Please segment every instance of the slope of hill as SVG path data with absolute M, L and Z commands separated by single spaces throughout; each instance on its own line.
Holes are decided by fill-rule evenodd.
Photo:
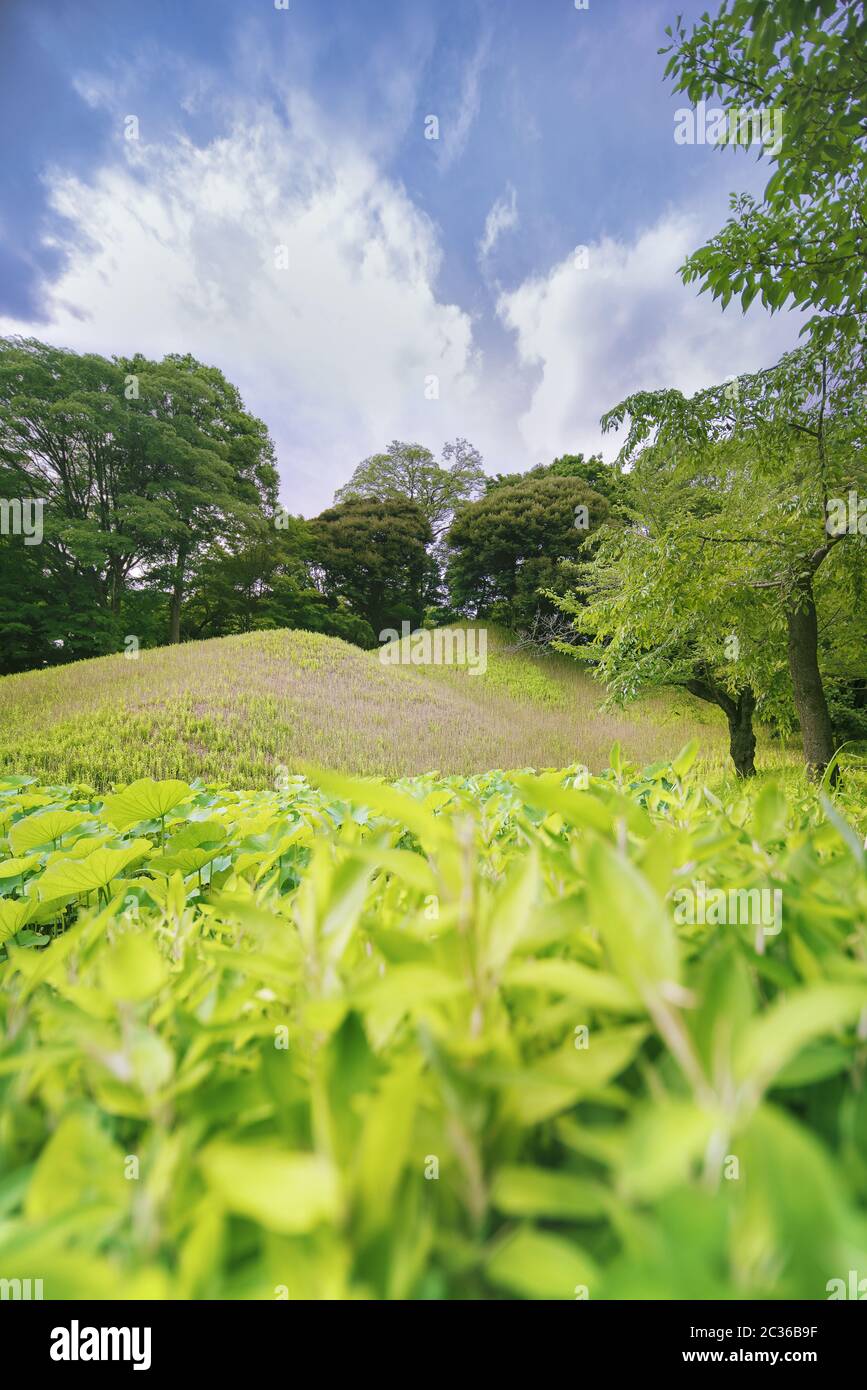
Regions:
M 602 692 L 576 662 L 561 656 L 535 657 L 508 651 L 505 634 L 489 629 L 488 672 L 471 676 L 466 668 L 382 664 L 378 652 L 366 652 L 336 639 L 300 631 L 268 631 L 144 651 L 132 660 L 121 654 L 0 679 L 0 768 L 58 781 L 85 781 L 98 787 L 143 776 L 198 778 L 253 787 L 271 785 L 281 770 L 306 760 L 344 771 L 397 777 L 430 770 L 466 774 L 494 768 L 588 766 L 592 772 L 606 763 L 611 745 L 619 740 L 627 757 L 643 764 L 672 754 L 691 737 L 700 736 L 703 750 L 722 766 L 726 748 L 724 720 L 690 697 L 652 700 L 626 714 L 600 711 Z

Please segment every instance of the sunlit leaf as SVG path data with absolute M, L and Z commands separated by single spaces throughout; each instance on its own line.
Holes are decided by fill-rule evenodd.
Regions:
M 149 779 L 141 779 L 132 783 L 121 792 L 109 795 L 104 799 L 103 814 L 110 823 L 121 830 L 132 824 L 163 818 L 192 794 L 188 783 L 179 780 L 153 781 Z

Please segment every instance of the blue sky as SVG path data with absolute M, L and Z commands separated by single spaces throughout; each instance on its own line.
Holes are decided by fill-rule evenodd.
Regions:
M 720 308 L 679 283 L 676 266 L 725 219 L 729 192 L 760 189 L 767 175 L 752 153 L 674 143 L 674 111 L 685 103 L 662 81 L 664 29 L 678 11 L 696 19 L 704 6 L 689 0 L 591 0 L 586 11 L 567 0 L 298 0 L 278 11 L 273 0 L 7 0 L 0 10 L 0 126 L 7 135 L 0 170 L 0 330 L 106 353 L 188 351 L 223 368 L 275 434 L 285 504 L 308 515 L 325 505 L 359 460 L 396 437 L 417 439 L 438 453 L 444 441 L 461 434 L 479 445 L 491 472 L 524 468 L 562 452 L 617 447 L 599 435 L 598 416 L 630 390 L 669 384 L 688 390 L 771 361 L 797 338 L 795 318 Z

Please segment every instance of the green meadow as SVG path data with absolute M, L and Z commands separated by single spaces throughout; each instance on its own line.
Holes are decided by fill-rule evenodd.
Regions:
M 487 672 L 473 676 L 466 667 L 383 664 L 378 655 L 337 639 L 300 631 L 276 630 L 140 651 L 134 660 L 120 654 L 0 679 L 0 768 L 63 782 L 83 780 L 101 789 L 142 776 L 196 778 L 254 788 L 272 787 L 281 770 L 304 760 L 351 773 L 398 777 L 430 771 L 466 775 L 498 768 L 563 767 L 579 762 L 593 772 L 605 767 L 614 742 L 634 761 L 642 764 L 673 756 L 686 739 L 699 738 L 708 770 L 720 775 L 727 761 L 727 735 L 721 712 L 683 692 L 657 692 L 625 711 L 602 709 L 604 691 L 576 661 L 554 653 L 540 657 L 516 650 L 504 630 L 488 627 Z M 792 750 L 766 736 L 761 739 L 759 761 L 779 768 L 798 761 Z

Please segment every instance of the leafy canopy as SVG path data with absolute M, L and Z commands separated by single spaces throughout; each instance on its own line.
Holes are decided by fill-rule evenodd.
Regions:
M 667 31 L 674 42 L 660 51 L 669 55 L 666 72 L 693 103 L 719 97 L 729 109 L 770 110 L 782 114 L 782 139 L 778 152 L 761 150 L 773 168 L 761 200 L 745 194 L 731 196 L 731 215 L 722 230 L 688 258 L 681 272 L 686 283 L 698 282 L 725 306 L 737 296 L 745 310 L 756 296 L 772 311 L 788 304 L 814 311 L 808 324 L 818 345 L 825 347 L 836 333 L 855 343 L 867 324 L 867 25 L 862 0 L 726 0 L 714 17 L 706 13 L 689 32 L 680 17 Z

